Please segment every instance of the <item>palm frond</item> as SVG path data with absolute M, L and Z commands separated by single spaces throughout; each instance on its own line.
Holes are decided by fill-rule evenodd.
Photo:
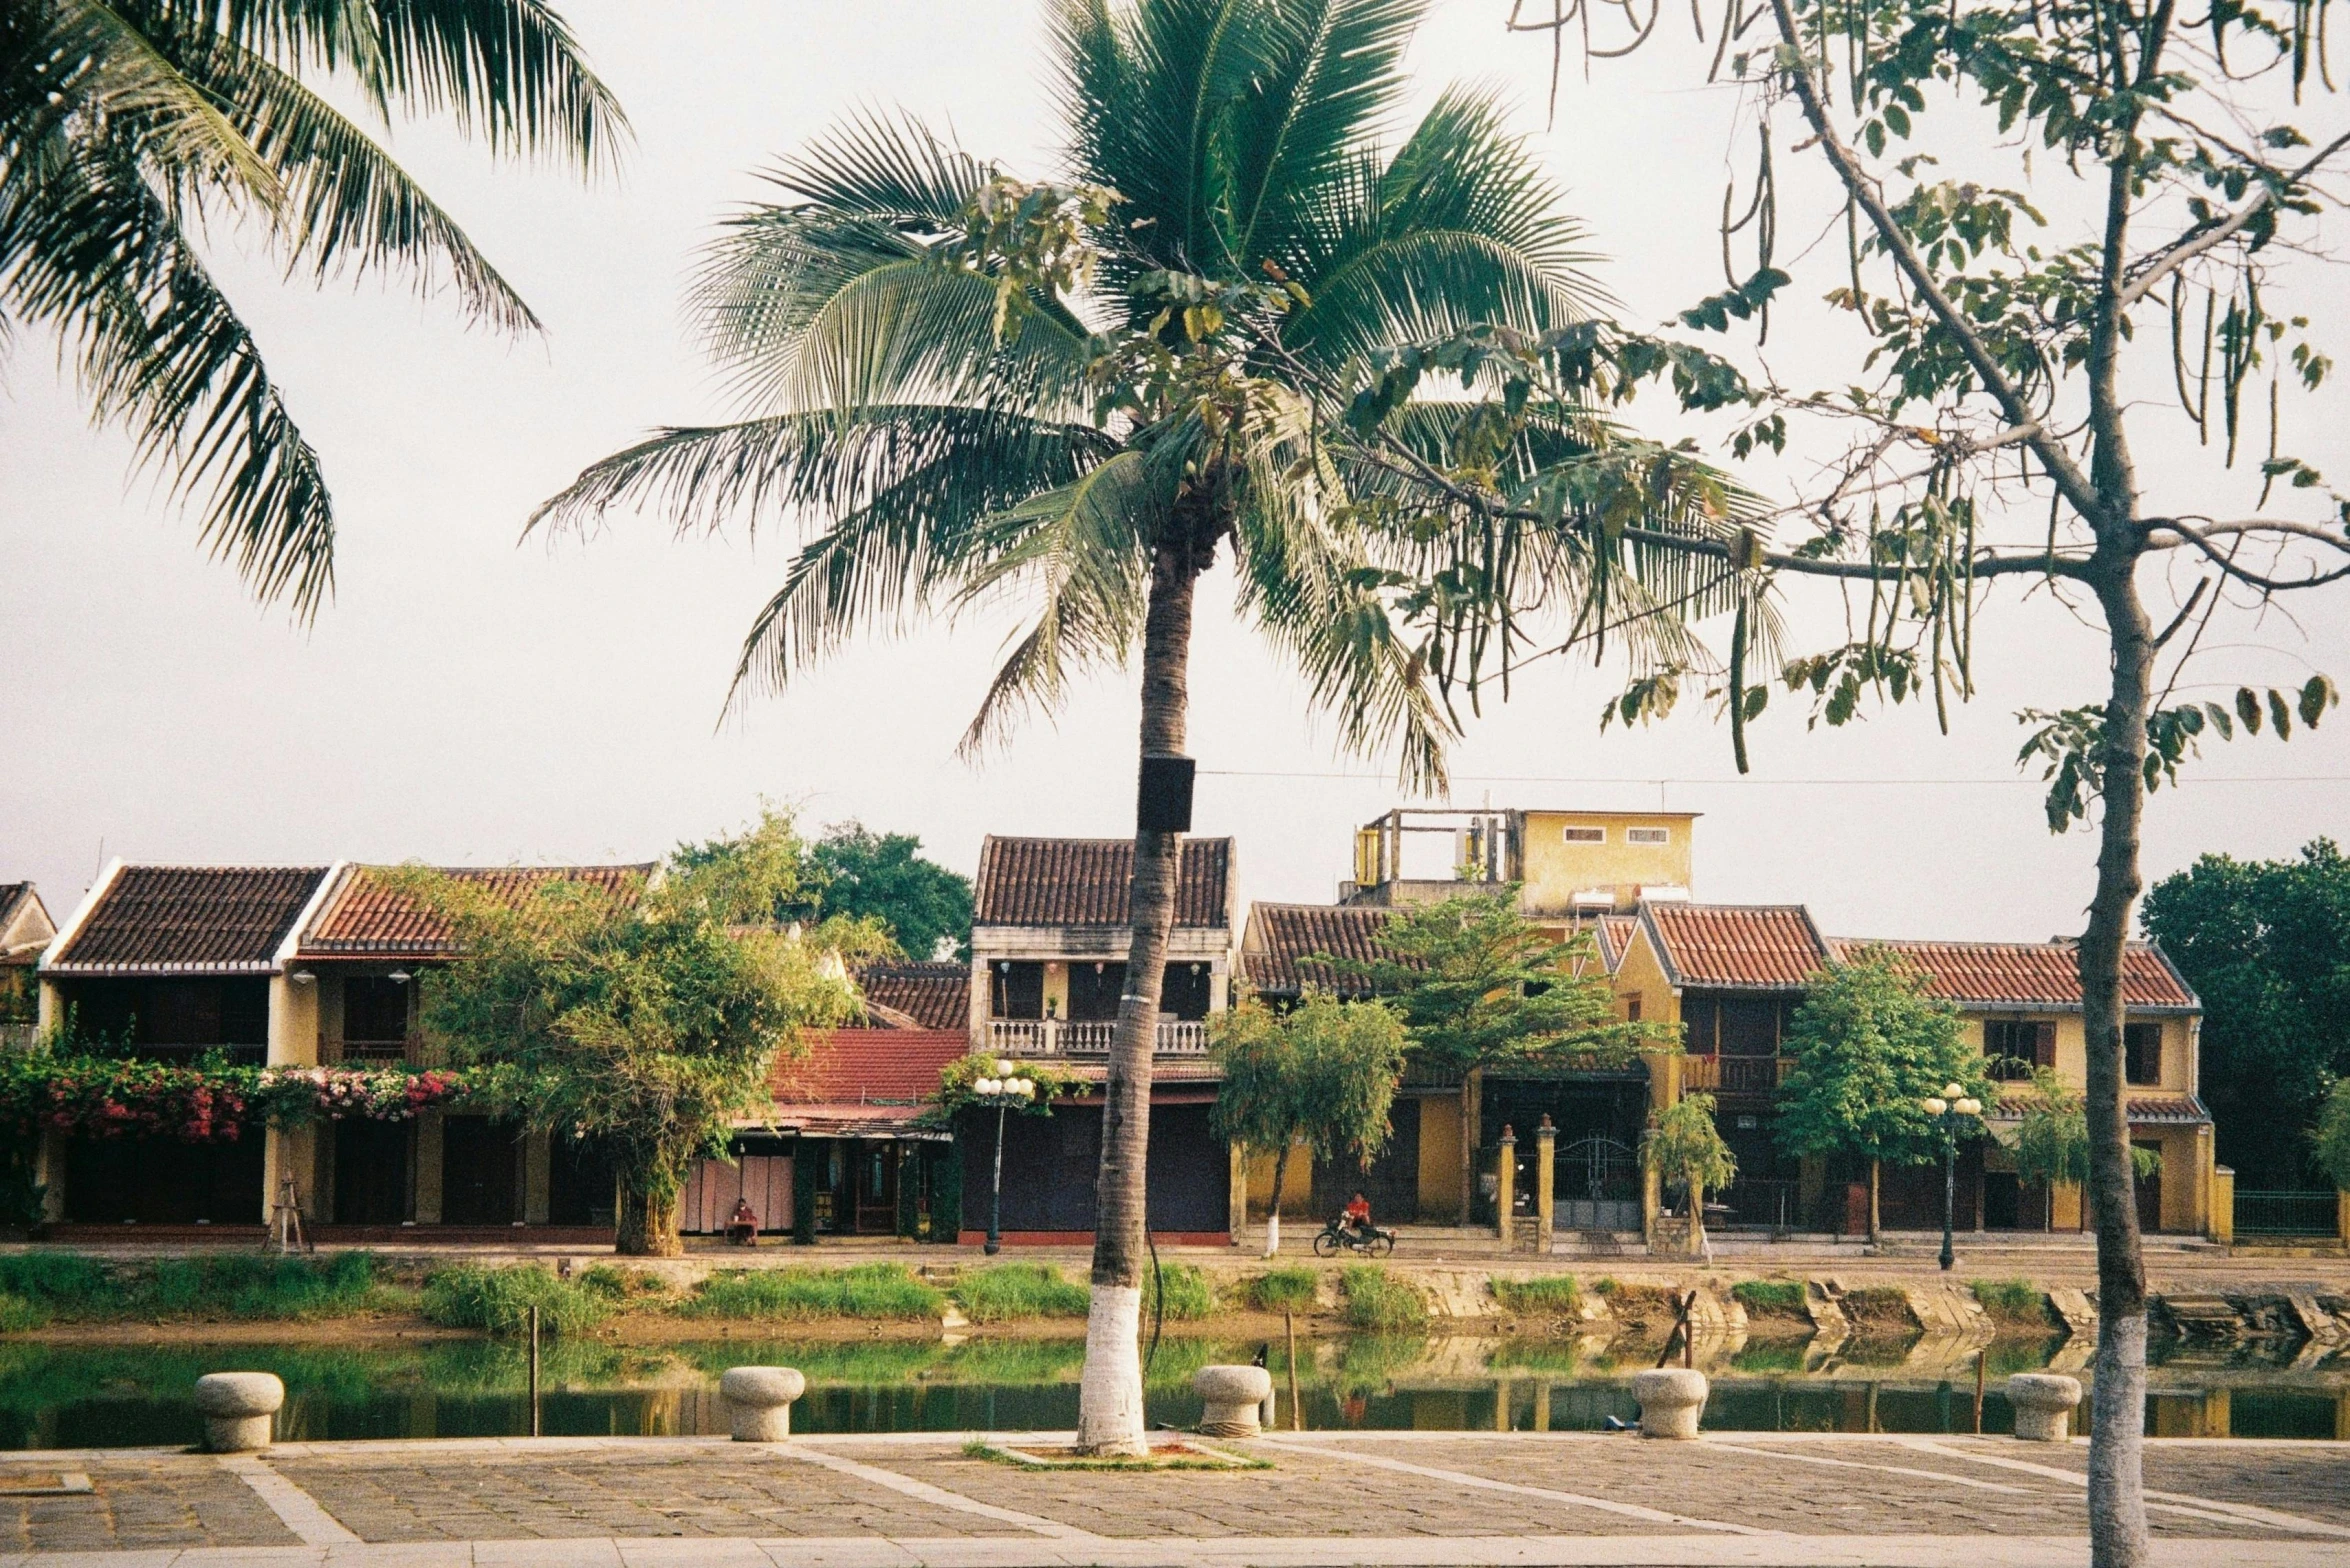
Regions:
M 1313 302 L 1284 323 L 1284 341 L 1308 359 L 1332 365 L 1382 344 L 1429 341 L 1478 325 L 1507 326 L 1531 333 L 1580 317 L 1606 301 L 1587 271 L 1580 228 L 1562 212 L 1556 187 L 1505 124 L 1502 109 L 1490 94 L 1454 89 L 1444 94 L 1396 154 L 1382 166 L 1366 156 L 1320 190 L 1318 210 L 1301 211 L 1282 264 L 1310 287 Z
M 540 0 L 155 0 L 154 8 L 184 29 L 209 31 L 298 75 L 311 68 L 346 76 L 358 86 L 376 112 L 388 119 L 395 110 L 425 116 L 445 115 L 468 137 L 478 137 L 500 155 L 527 155 L 565 161 L 586 173 L 611 167 L 631 133 L 624 113 L 611 91 L 596 77 L 566 22 Z
M 321 279 L 343 271 L 360 277 L 376 266 L 404 271 L 425 294 L 451 284 L 470 314 L 504 332 L 534 331 L 540 324 L 529 307 L 443 208 L 362 131 L 291 75 L 259 56 L 216 41 L 199 45 L 183 57 L 192 74 L 226 106 L 226 112 L 282 181 L 287 200 L 270 233 L 289 250 L 291 265 L 307 262 Z
M 309 619 L 332 589 L 334 529 L 330 501 L 314 452 L 290 418 L 248 331 L 184 241 L 161 200 L 123 149 L 84 143 L 39 169 L 15 169 L 0 189 L 0 311 L 49 324 L 69 348 L 96 418 L 125 425 L 145 466 L 171 468 L 174 496 L 204 494 L 203 541 L 214 557 L 230 561 L 264 601 L 289 594 L 297 617 Z
M 1129 448 L 1108 459 L 1072 483 L 1040 494 L 985 521 L 980 531 L 982 557 L 958 590 L 957 603 L 966 607 L 1000 595 L 1036 601 L 1040 608 L 1001 666 L 960 744 L 963 754 L 975 755 L 1006 735 L 1022 708 L 1057 708 L 1072 673 L 1094 666 L 1123 663 L 1140 636 L 1147 595 L 1150 546 L 1175 495 L 1169 476 L 1150 454 Z

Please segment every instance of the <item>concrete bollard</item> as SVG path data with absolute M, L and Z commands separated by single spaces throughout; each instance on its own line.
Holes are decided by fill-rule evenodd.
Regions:
M 720 1392 L 729 1406 L 732 1440 L 747 1442 L 778 1442 L 790 1437 L 790 1406 L 805 1393 L 806 1378 L 795 1368 L 753 1366 L 726 1369 L 720 1380 Z
M 1710 1389 L 1705 1375 L 1689 1369 L 1654 1369 L 1638 1373 L 1633 1380 L 1633 1392 L 1641 1408 L 1640 1434 L 1647 1438 L 1689 1440 L 1698 1437 L 1700 1417 Z
M 272 1443 L 272 1415 L 282 1407 L 286 1393 L 282 1381 L 273 1374 L 253 1372 L 229 1372 L 202 1375 L 195 1384 L 194 1403 L 205 1422 L 204 1449 L 218 1454 L 267 1449 Z
M 2019 1441 L 2062 1442 L 2069 1440 L 2071 1412 L 2082 1399 L 2082 1385 L 2072 1377 L 2047 1373 L 2012 1374 L 2006 1381 L 2006 1393 L 2014 1412 L 2014 1435 Z
M 1221 1365 L 1204 1367 L 1195 1373 L 1194 1384 L 1204 1403 L 1201 1431 L 1204 1435 L 1229 1438 L 1258 1436 L 1261 1432 L 1260 1410 L 1272 1396 L 1272 1380 L 1268 1369 L 1254 1366 Z

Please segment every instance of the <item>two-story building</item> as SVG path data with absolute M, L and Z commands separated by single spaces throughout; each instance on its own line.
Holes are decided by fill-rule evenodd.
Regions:
M 1132 840 L 989 837 L 983 845 L 976 884 L 968 1015 L 973 1048 L 1006 1058 L 1051 1061 L 1096 1084 L 1105 1080 L 1108 1052 L 1126 982 L 1133 845 Z M 1207 1055 L 1207 1019 L 1230 1004 L 1235 954 L 1237 883 L 1232 841 L 1198 837 L 1184 841 L 1155 1041 L 1146 1199 L 1151 1231 L 1169 1240 L 1224 1242 L 1232 1228 L 1233 1151 L 1208 1130 L 1217 1077 Z M 1073 1242 L 1090 1238 L 1094 1225 L 1103 1100 L 1098 1092 L 1064 1099 L 1048 1116 L 1011 1116 L 1004 1124 L 1002 1226 L 1006 1242 Z M 995 1151 L 995 1117 L 966 1112 L 956 1128 L 963 1157 L 963 1241 L 982 1240 Z

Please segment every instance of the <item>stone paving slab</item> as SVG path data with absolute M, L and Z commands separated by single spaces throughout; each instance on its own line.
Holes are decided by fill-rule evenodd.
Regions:
M 296 1538 L 244 1482 L 207 1456 L 144 1454 L 135 1458 L 81 1458 L 73 1467 L 90 1475 L 93 1491 L 86 1495 L 39 1498 L 0 1498 L 0 1551 L 78 1552 L 225 1545 L 296 1544 Z M 55 1469 L 54 1456 L 29 1454 L 0 1461 L 0 1474 Z
M 1007 1527 L 909 1499 L 884 1487 L 761 1450 L 697 1447 L 672 1454 L 638 1448 L 605 1458 L 588 1451 L 537 1459 L 524 1454 L 501 1455 L 495 1464 L 457 1455 L 438 1462 L 427 1456 L 279 1459 L 271 1465 L 363 1540 L 384 1542 L 550 1537 L 876 1535 L 946 1536 L 1003 1533 Z
M 588 1563 L 613 1568 L 994 1568 L 1020 1564 L 1304 1568 L 1350 1563 L 1821 1565 L 1953 1568 L 2084 1560 L 2083 1447 L 1980 1439 L 1719 1434 L 1689 1445 L 1593 1434 L 1313 1433 L 1228 1445 L 1271 1461 L 1269 1471 L 1037 1472 L 964 1456 L 959 1435 L 809 1438 L 770 1447 L 697 1439 L 302 1444 L 232 1460 L 158 1450 L 74 1456 L 95 1486 L 90 1497 L 0 1499 L 0 1565 L 72 1563 L 77 1568 L 535 1568 Z M 2350 1561 L 2350 1444 L 2150 1442 L 2149 1486 L 2170 1499 L 2152 1513 L 2159 1562 L 2186 1568 L 2337 1568 Z M 0 1468 L 56 1468 L 58 1454 L 26 1455 Z

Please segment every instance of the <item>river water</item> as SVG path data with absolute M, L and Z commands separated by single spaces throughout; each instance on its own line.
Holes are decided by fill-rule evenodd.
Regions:
M 526 1351 L 510 1342 L 428 1341 L 350 1348 L 263 1346 L 96 1347 L 0 1342 L 0 1448 L 188 1445 L 200 1435 L 191 1395 L 196 1377 L 213 1370 L 270 1370 L 287 1383 L 280 1441 L 523 1435 L 531 1423 Z M 550 1341 L 541 1358 L 540 1430 L 550 1435 L 669 1435 L 725 1432 L 726 1412 L 714 1389 L 723 1368 L 746 1364 L 795 1365 L 808 1375 L 809 1393 L 794 1409 L 794 1429 L 805 1433 L 1065 1429 L 1075 1425 L 1081 1346 L 1075 1339 L 826 1342 L 736 1339 L 643 1346 Z M 1299 1342 L 1297 1397 L 1308 1429 L 1592 1430 L 1637 1417 L 1628 1382 L 1659 1348 L 1594 1342 L 1368 1335 Z M 1798 1339 L 1699 1349 L 1714 1387 L 1704 1419 L 1712 1430 L 1950 1433 L 1974 1430 L 1975 1349 L 1916 1341 L 1848 1341 L 1826 1352 Z M 2221 1348 L 2156 1345 L 2147 1426 L 2156 1435 L 2350 1440 L 2350 1352 L 2325 1360 L 2298 1344 Z M 1283 1427 L 1291 1423 L 1290 1380 L 1282 1346 L 1171 1336 L 1158 1345 L 1149 1376 L 1150 1418 L 1180 1427 L 1200 1417 L 1190 1374 L 1210 1362 L 1245 1362 L 1267 1349 Z M 1997 1341 L 1985 1351 L 1983 1431 L 2012 1428 L 2000 1383 L 2007 1373 L 2052 1365 L 2079 1377 L 2086 1349 L 2059 1338 Z

